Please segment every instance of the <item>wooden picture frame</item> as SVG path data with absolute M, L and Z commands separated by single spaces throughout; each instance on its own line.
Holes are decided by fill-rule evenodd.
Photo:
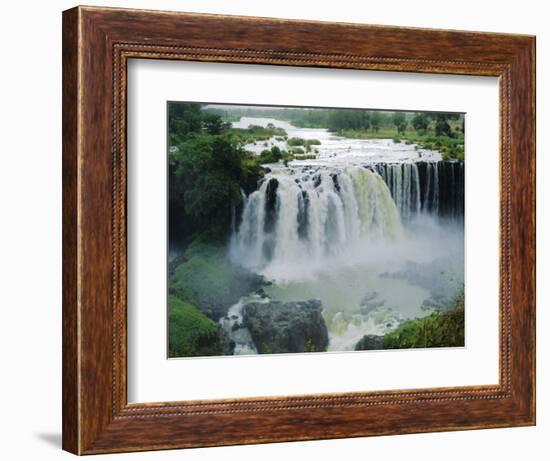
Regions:
M 535 38 L 530 36 L 348 24 L 87 7 L 76 7 L 63 13 L 63 449 L 76 454 L 86 454 L 256 443 L 532 425 L 535 421 Z M 468 75 L 497 76 L 500 83 L 500 379 L 497 385 L 283 397 L 128 404 L 126 394 L 126 63 L 132 58 L 225 62 Z

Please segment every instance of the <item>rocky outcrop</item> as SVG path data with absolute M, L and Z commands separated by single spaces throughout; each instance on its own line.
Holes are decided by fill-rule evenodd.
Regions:
M 307 301 L 285 302 L 272 301 L 265 303 L 251 303 L 246 305 L 243 310 L 243 317 L 244 325 L 249 331 L 259 353 L 289 353 L 325 351 L 329 341 L 327 328 L 322 313 L 322 305 L 320 301 L 312 299 Z
M 383 349 L 382 343 L 384 337 L 376 335 L 366 335 L 356 344 L 355 349 L 356 351 L 373 350 L 379 350 Z

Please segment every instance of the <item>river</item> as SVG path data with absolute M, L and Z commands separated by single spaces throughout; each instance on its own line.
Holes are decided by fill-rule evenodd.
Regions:
M 389 140 L 356 140 L 336 136 L 325 129 L 304 129 L 276 119 L 243 117 L 233 127 L 273 124 L 286 130 L 289 138 L 319 139 L 317 158 L 266 165 L 268 172 L 256 191 L 243 198 L 244 205 L 231 240 L 230 256 L 234 262 L 264 276 L 271 284 L 264 291 L 272 300 L 299 301 L 313 298 L 321 300 L 328 330 L 330 351 L 353 350 L 357 342 L 366 334 L 382 335 L 396 328 L 402 321 L 425 316 L 451 302 L 464 281 L 463 184 L 463 163 L 442 162 L 440 153 Z M 275 145 L 288 150 L 287 142 L 274 139 L 247 145 L 246 149 L 258 153 Z M 242 331 L 236 341 L 236 353 L 255 353 L 249 337 L 243 338 Z M 245 297 L 231 309 L 237 319 L 246 301 Z

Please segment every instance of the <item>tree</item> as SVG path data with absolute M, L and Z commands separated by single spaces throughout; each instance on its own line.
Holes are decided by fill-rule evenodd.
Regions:
M 330 111 L 327 122 L 328 128 L 335 131 L 342 130 L 355 130 L 368 129 L 370 126 L 370 116 L 369 111 L 353 109 L 335 109 Z
M 420 133 L 425 133 L 429 124 L 429 118 L 427 114 L 423 112 L 416 112 L 412 120 L 412 124 L 415 130 Z
M 202 105 L 193 103 L 170 103 L 168 107 L 168 112 L 170 140 L 171 144 L 174 145 L 185 140 L 188 134 L 193 132 L 197 132 L 202 129 L 203 117 L 201 109 Z
M 224 124 L 220 116 L 214 113 L 203 112 L 203 127 L 205 131 L 209 134 L 216 135 L 221 134 L 224 128 Z
M 246 154 L 242 148 L 234 144 L 228 136 L 222 135 L 195 134 L 187 141 L 179 146 L 179 150 L 175 155 L 175 179 L 174 183 L 179 190 L 177 195 L 183 198 L 185 214 L 190 220 L 195 230 L 207 230 L 220 233 L 229 228 L 228 224 L 231 216 L 231 207 L 237 205 L 240 200 L 240 181 L 243 175 L 242 161 Z
M 382 115 L 379 111 L 375 111 L 371 113 L 370 117 L 370 121 L 372 128 L 375 133 L 378 133 L 382 120 Z
M 448 122 L 449 115 L 453 115 L 455 114 L 437 113 L 435 116 L 435 132 L 436 136 L 442 136 L 455 137 Z
M 403 112 L 394 112 L 392 119 L 393 123 L 396 127 L 399 134 L 404 134 L 407 127 L 407 123 L 405 115 Z

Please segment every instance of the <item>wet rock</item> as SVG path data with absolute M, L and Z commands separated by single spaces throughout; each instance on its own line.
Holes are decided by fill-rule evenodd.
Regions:
M 382 344 L 383 340 L 383 336 L 373 335 L 366 335 L 356 344 L 355 349 L 356 351 L 371 350 L 379 350 L 383 349 Z
M 222 354 L 225 355 L 233 355 L 235 350 L 235 343 L 224 330 L 220 327 L 219 328 L 220 333 L 222 348 Z
M 337 174 L 331 174 L 331 176 L 335 190 L 338 192 L 340 192 L 340 186 L 338 181 L 338 177 Z
M 264 231 L 266 232 L 270 232 L 274 229 L 276 218 L 276 213 L 277 191 L 279 184 L 278 180 L 274 178 L 271 178 L 268 183 L 266 190 L 265 210 Z
M 321 183 L 321 176 L 319 175 L 315 175 L 317 176 L 313 177 L 314 187 L 315 188 L 319 187 Z
M 267 298 L 268 296 L 265 292 L 263 288 L 259 288 L 261 289 L 256 290 L 255 294 L 256 294 L 262 298 Z
M 272 301 L 265 303 L 251 303 L 246 305 L 243 310 L 244 325 L 250 333 L 259 353 L 288 353 L 325 351 L 329 342 L 327 328 L 322 313 L 322 305 L 320 301 L 312 299 L 307 301 L 285 302 Z

